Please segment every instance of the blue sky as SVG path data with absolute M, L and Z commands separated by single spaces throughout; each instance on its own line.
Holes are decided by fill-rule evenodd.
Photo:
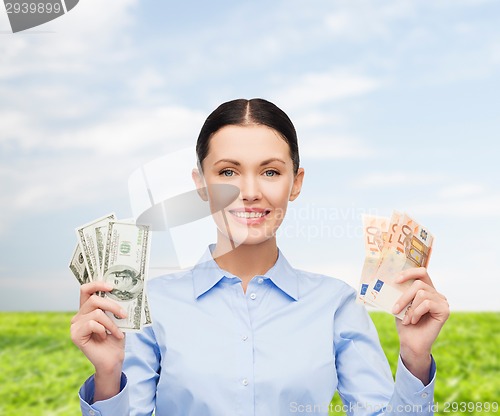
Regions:
M 306 178 L 302 195 L 291 207 L 278 243 L 295 267 L 332 275 L 355 285 L 362 267 L 364 250 L 360 232 L 361 212 L 389 215 L 393 209 L 406 211 L 431 230 L 436 238 L 429 271 L 438 289 L 447 295 L 453 310 L 500 310 L 496 296 L 489 295 L 500 287 L 498 240 L 500 233 L 500 98 L 500 4 L 494 0 L 398 1 L 159 2 L 142 0 L 83 0 L 67 15 L 39 27 L 12 35 L 5 10 L 0 6 L 0 310 L 76 310 L 79 285 L 66 267 L 75 244 L 74 227 L 114 210 L 121 217 L 131 216 L 127 182 L 133 171 L 160 156 L 194 144 L 204 118 L 221 102 L 235 98 L 263 97 L 275 102 L 288 113 L 296 125 Z

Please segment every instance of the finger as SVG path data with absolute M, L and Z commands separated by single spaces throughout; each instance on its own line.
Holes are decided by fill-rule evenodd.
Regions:
M 407 317 L 406 322 L 409 323 L 413 324 L 417 324 L 422 316 L 430 311 L 433 303 L 434 302 L 429 299 L 424 299 L 418 306 L 414 308 L 412 308 L 412 312 Z
M 421 280 L 415 280 L 412 284 L 400 297 L 397 301 L 393 308 L 392 313 L 396 314 L 400 313 L 403 308 L 407 305 L 413 302 L 419 291 L 437 293 L 433 287 L 425 283 Z M 423 296 L 424 294 L 423 292 L 418 296 Z
M 95 321 L 104 326 L 107 331 L 119 339 L 123 339 L 123 333 L 118 327 L 115 323 L 102 309 L 97 309 L 89 314 L 89 318 L 93 319 Z
M 127 315 L 126 311 L 121 308 L 119 304 L 112 300 L 107 298 L 103 298 L 99 296 L 94 294 L 81 306 L 76 315 L 72 316 L 71 322 L 72 324 L 81 320 L 88 319 L 84 317 L 94 310 L 99 309 L 113 313 L 116 316 L 120 318 L 125 318 Z
M 80 306 L 82 306 L 91 296 L 97 292 L 101 291 L 108 292 L 112 290 L 113 286 L 101 281 L 95 281 L 97 282 L 92 282 L 84 284 L 80 286 Z
M 101 309 L 105 311 L 108 311 L 119 317 L 124 318 L 127 316 L 126 311 L 116 302 L 108 298 L 104 298 L 96 295 L 94 295 L 88 299 L 86 303 L 81 306 L 80 310 L 77 315 L 85 315 L 91 312 L 96 309 Z
M 100 339 L 105 339 L 107 335 L 106 332 L 106 328 L 101 324 L 93 320 L 91 321 L 77 322 L 71 325 L 71 338 L 73 342 L 76 346 L 80 348 L 84 347 L 93 334 L 96 334 Z
M 80 333 L 79 337 L 90 337 L 95 327 L 99 330 L 95 333 L 107 335 L 107 331 L 120 340 L 124 337 L 123 333 L 117 326 L 113 321 L 102 309 L 96 309 L 85 315 L 82 315 L 82 319 L 75 323 L 76 331 Z M 106 337 L 103 338 L 101 335 L 101 339 L 105 339 Z M 80 332 L 77 330 L 80 328 Z M 94 325 L 94 323 L 99 325 Z
M 417 307 L 413 309 L 411 316 L 410 315 L 408 319 L 408 323 L 417 324 L 420 320 L 425 314 L 429 313 L 435 318 L 440 320 L 445 321 L 449 315 L 449 308 L 447 302 L 437 295 L 436 297 L 423 300 Z
M 101 341 L 103 341 L 107 338 L 108 334 L 108 333 L 105 326 L 97 322 L 93 321 L 93 322 L 91 325 L 97 329 L 95 330 L 93 330 L 93 334 L 95 334 L 99 337 Z
M 400 274 L 395 280 L 396 283 L 403 283 L 410 280 L 419 280 L 427 284 L 432 287 L 434 287 L 426 268 L 424 267 L 420 267 L 416 268 L 410 268 L 403 271 Z
M 443 322 L 447 319 L 447 312 L 449 316 L 449 306 L 446 297 L 438 292 L 431 288 L 431 290 L 422 289 L 418 290 L 413 300 L 411 305 L 406 312 L 403 321 L 404 324 L 414 323 L 418 322 L 423 314 L 429 312 L 434 315 L 444 317 Z M 422 313 L 422 315 L 419 315 L 423 308 L 425 309 Z M 430 307 L 429 311 L 425 308 Z

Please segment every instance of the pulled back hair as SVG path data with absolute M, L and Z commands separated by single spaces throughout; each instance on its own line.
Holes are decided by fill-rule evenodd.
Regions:
M 290 150 L 290 154 L 293 164 L 294 174 L 297 174 L 300 163 L 297 136 L 296 131 L 292 122 L 288 116 L 278 107 L 274 104 L 266 100 L 258 98 L 248 100 L 246 99 L 237 99 L 223 103 L 210 114 L 203 125 L 199 134 L 196 146 L 196 151 L 200 168 L 209 151 L 209 143 L 212 135 L 222 128 L 229 125 L 247 126 L 250 125 L 263 125 L 273 129 L 283 138 L 288 145 Z

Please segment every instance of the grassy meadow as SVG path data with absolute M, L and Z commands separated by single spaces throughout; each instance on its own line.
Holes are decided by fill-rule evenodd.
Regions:
M 47 415 L 79 415 L 79 405 L 77 392 L 81 384 L 92 372 L 92 367 L 72 343 L 69 336 L 69 324 L 72 313 L 18 313 L 0 312 L 0 416 L 26 415 L 30 416 Z M 500 402 L 500 313 L 453 313 L 438 340 L 433 351 L 438 367 L 438 379 L 435 396 L 438 410 L 437 414 L 456 415 L 460 414 L 481 415 L 492 415 L 500 412 L 485 411 L 485 403 Z M 371 313 L 375 323 L 388 358 L 393 368 L 397 361 L 398 341 L 392 316 L 381 313 Z M 332 403 L 341 404 L 336 394 Z M 333 412 L 332 415 L 343 414 Z M 480 410 L 478 403 L 482 403 Z

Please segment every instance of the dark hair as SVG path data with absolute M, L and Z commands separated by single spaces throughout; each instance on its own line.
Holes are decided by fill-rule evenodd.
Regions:
M 196 151 L 200 167 L 207 155 L 209 150 L 209 144 L 211 136 L 222 128 L 229 125 L 237 125 L 242 126 L 254 124 L 264 125 L 277 131 L 289 146 L 294 172 L 296 174 L 300 165 L 297 136 L 296 131 L 292 122 L 288 116 L 278 107 L 274 104 L 266 100 L 258 98 L 248 100 L 246 99 L 238 99 L 226 102 L 222 104 L 209 115 L 201 129 L 197 142 Z

